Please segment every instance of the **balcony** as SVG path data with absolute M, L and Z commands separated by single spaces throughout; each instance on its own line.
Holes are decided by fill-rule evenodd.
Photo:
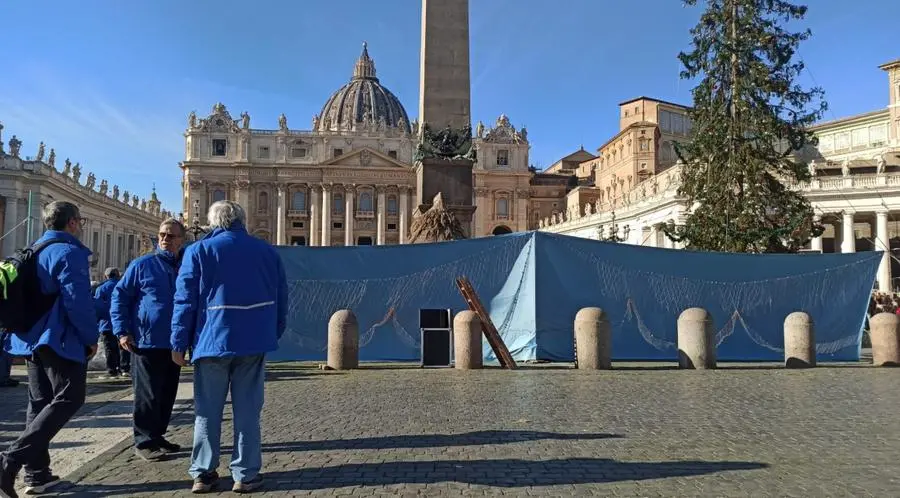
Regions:
M 289 210 L 288 213 L 288 218 L 297 219 L 304 219 L 308 217 L 308 214 L 306 210 Z
M 359 219 L 372 219 L 376 216 L 374 211 L 369 211 L 357 210 L 356 213 L 356 218 Z

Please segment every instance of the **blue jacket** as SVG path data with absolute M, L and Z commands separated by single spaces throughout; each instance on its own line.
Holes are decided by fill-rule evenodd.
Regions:
M 218 228 L 186 249 L 176 285 L 175 306 L 172 322 L 171 346 L 173 351 L 184 352 L 191 348 L 191 360 L 207 357 L 243 356 L 261 354 L 276 350 L 286 325 L 288 292 L 285 272 L 280 258 L 272 246 L 265 242 L 249 235 L 241 223 L 236 222 L 228 229 Z
M 113 291 L 119 279 L 109 279 L 101 284 L 94 292 L 94 297 L 95 311 L 98 321 L 98 327 L 100 332 L 112 332 L 113 329 L 110 315 L 111 301 Z
M 36 243 L 51 239 L 60 239 L 66 242 L 49 245 L 37 256 L 38 276 L 43 294 L 59 294 L 51 310 L 35 324 L 26 336 L 32 339 L 26 341 L 13 334 L 8 334 L 4 349 L 12 355 L 29 357 L 38 346 L 48 346 L 65 359 L 85 363 L 88 348 L 97 344 L 98 334 L 97 321 L 90 289 L 89 258 L 92 252 L 75 237 L 67 232 L 48 230 Z
M 169 349 L 169 340 L 171 332 L 172 312 L 179 258 L 171 253 L 157 249 L 156 251 L 138 258 L 131 263 L 113 291 L 110 313 L 113 331 L 116 336 L 132 335 L 139 348 Z

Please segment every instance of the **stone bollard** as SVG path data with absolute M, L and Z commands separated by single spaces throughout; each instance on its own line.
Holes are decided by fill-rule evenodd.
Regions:
M 873 362 L 874 366 L 900 366 L 900 323 L 900 317 L 892 313 L 883 312 L 877 314 L 870 318 L 869 322 L 870 326 L 870 334 L 872 346 Z
M 793 312 L 786 317 L 784 324 L 784 351 L 786 368 L 810 368 L 816 366 L 816 351 L 814 325 L 810 316 L 804 312 Z
M 455 369 L 479 369 L 483 368 L 482 335 L 481 320 L 475 311 L 465 310 L 458 313 L 454 318 L 453 326 Z
M 681 313 L 677 321 L 677 343 L 679 359 L 679 369 L 710 369 L 716 367 L 716 348 L 713 327 L 712 318 L 707 311 L 701 308 L 689 308 Z
M 357 319 L 351 310 L 339 310 L 333 314 L 329 322 L 328 329 L 327 367 L 336 370 L 342 370 L 358 368 L 359 362 L 359 332 Z
M 594 307 L 580 309 L 576 315 L 574 323 L 576 364 L 578 369 L 598 370 L 599 369 L 611 369 L 611 328 L 607 317 L 601 308 Z

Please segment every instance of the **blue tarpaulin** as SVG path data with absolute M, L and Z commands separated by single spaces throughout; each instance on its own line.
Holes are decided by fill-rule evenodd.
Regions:
M 701 307 L 712 313 L 720 361 L 779 361 L 783 359 L 783 321 L 793 311 L 808 312 L 814 320 L 818 361 L 851 361 L 859 358 L 862 328 L 881 253 L 786 255 L 729 254 L 672 250 L 602 242 L 540 232 L 529 232 L 437 244 L 343 247 L 278 247 L 289 281 L 291 306 L 287 330 L 272 360 L 323 360 L 326 356 L 328 319 L 338 309 L 352 309 L 360 327 L 360 360 L 365 361 L 411 361 L 420 359 L 419 309 L 468 309 L 455 284 L 456 277 L 467 276 L 490 313 L 492 320 L 516 360 L 573 361 L 573 320 L 579 308 L 598 306 L 608 314 L 612 327 L 612 357 L 617 360 L 677 360 L 676 327 L 678 314 L 689 307 Z M 494 360 L 492 350 L 484 341 L 484 359 Z

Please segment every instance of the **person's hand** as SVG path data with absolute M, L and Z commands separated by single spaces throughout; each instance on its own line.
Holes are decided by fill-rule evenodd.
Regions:
M 97 344 L 93 344 L 87 348 L 87 360 L 90 361 L 96 354 L 98 350 L 98 346 Z
M 188 363 L 185 359 L 185 352 L 180 352 L 172 351 L 171 353 L 172 361 L 178 365 L 182 367 L 187 367 Z
M 134 341 L 132 336 L 129 334 L 123 336 L 119 338 L 119 344 L 121 348 L 131 353 L 135 353 L 136 345 Z

